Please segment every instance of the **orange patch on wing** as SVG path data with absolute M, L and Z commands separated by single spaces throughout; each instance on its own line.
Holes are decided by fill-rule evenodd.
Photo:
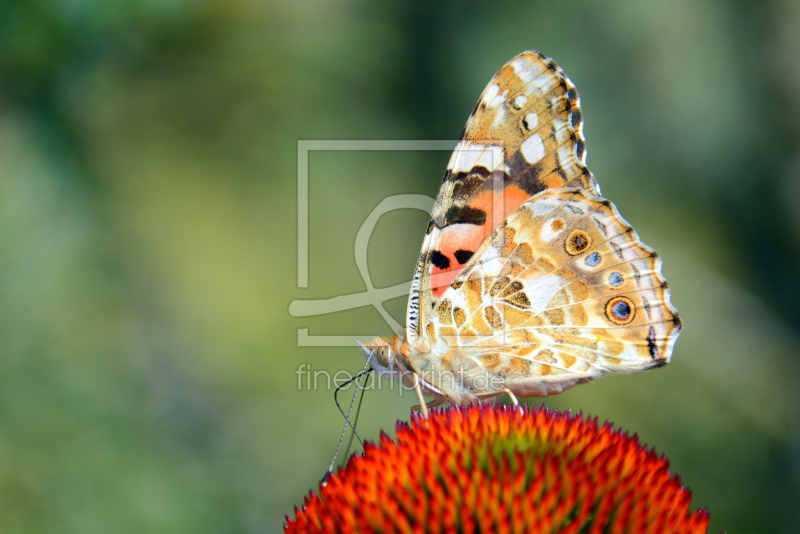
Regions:
M 507 218 L 507 216 L 528 199 L 530 195 L 518 187 L 514 186 L 509 186 L 504 189 L 500 195 L 494 195 L 492 191 L 488 191 L 476 196 L 468 205 L 474 208 L 481 209 L 492 216 L 487 216 L 486 223 L 482 226 L 485 230 L 485 235 L 488 235 Z
M 432 265 L 430 285 L 433 294 L 438 300 L 464 267 L 456 259 L 455 252 L 459 250 L 466 250 L 474 252 L 484 240 L 483 226 L 478 226 L 466 224 L 457 224 L 444 228 L 438 245 L 439 252 L 449 260 L 449 266 L 445 269 Z
M 507 216 L 528 199 L 530 195 L 523 190 L 515 186 L 509 186 L 498 195 L 494 195 L 491 191 L 484 192 L 472 199 L 468 206 L 485 211 L 487 215 L 486 221 L 483 225 L 455 224 L 444 228 L 438 243 L 438 251 L 449 259 L 449 266 L 444 270 L 432 264 L 431 271 L 430 287 L 434 297 L 438 299 L 456 278 L 464 267 L 456 261 L 455 252 L 461 250 L 475 252 L 486 238 L 505 220 Z
M 565 183 L 563 178 L 557 174 L 553 173 L 548 176 L 542 180 L 546 187 L 546 188 L 551 189 L 564 187 Z

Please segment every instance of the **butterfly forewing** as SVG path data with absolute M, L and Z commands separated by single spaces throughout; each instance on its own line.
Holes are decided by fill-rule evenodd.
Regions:
M 580 188 L 597 195 L 600 189 L 585 165 L 585 143 L 582 132 L 583 122 L 578 95 L 574 86 L 555 63 L 537 52 L 529 51 L 514 57 L 492 78 L 475 106 L 446 170 L 433 210 L 412 284 L 407 317 L 407 336 L 413 341 L 419 333 L 419 325 L 484 240 L 515 209 L 533 195 L 546 189 L 566 187 Z

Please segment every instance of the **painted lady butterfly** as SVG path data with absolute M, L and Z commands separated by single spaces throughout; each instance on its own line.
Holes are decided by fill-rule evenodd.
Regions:
M 377 338 L 370 346 L 360 345 L 372 367 L 383 376 L 400 380 L 417 391 L 423 412 L 443 402 L 460 403 L 483 400 L 505 393 L 516 403 L 516 397 L 546 397 L 609 372 L 627 372 L 662 366 L 668 362 L 681 325 L 660 270 L 661 261 L 655 251 L 643 244 L 609 201 L 601 197 L 599 186 L 585 164 L 586 148 L 582 132 L 583 120 L 576 88 L 554 61 L 532 50 L 514 57 L 493 77 L 473 110 L 443 178 L 413 278 L 407 311 L 407 329 L 391 339 Z M 436 398 L 426 406 L 423 392 Z

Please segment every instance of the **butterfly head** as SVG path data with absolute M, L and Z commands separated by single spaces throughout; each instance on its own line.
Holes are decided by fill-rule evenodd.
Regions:
M 390 378 L 398 372 L 396 353 L 392 346 L 391 340 L 380 337 L 374 340 L 370 345 L 366 345 L 357 340 L 356 341 L 372 367 L 375 370 L 382 376 L 389 375 Z
M 377 337 L 368 345 L 357 342 L 372 368 L 385 378 L 399 380 L 413 384 L 413 379 L 410 375 L 416 373 L 409 359 L 410 352 L 416 353 L 420 351 L 412 347 L 402 333 L 390 338 Z

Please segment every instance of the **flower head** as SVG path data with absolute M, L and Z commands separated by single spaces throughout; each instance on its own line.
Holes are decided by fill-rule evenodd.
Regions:
M 367 444 L 363 454 L 352 457 L 346 466 L 321 485 L 318 495 L 312 492 L 285 527 L 285 532 L 498 532 L 576 533 L 706 533 L 710 517 L 705 510 L 690 512 L 691 493 L 676 476 L 670 476 L 668 461 L 643 447 L 638 440 L 606 424 L 542 408 L 520 409 L 484 405 L 452 408 L 432 412 L 429 419 L 413 417 L 410 425 L 398 423 L 396 442 L 382 434 L 379 444 Z

